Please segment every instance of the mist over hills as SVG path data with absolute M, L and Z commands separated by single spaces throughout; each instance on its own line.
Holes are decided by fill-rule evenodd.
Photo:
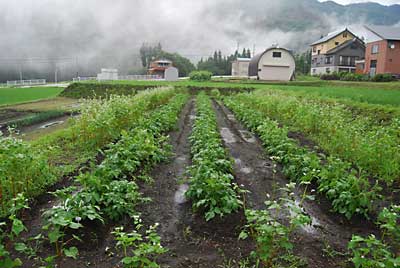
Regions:
M 165 50 L 180 53 L 194 61 L 212 54 L 215 49 L 220 49 L 227 54 L 232 53 L 238 46 L 251 48 L 255 45 L 256 51 L 260 51 L 274 43 L 299 51 L 307 49 L 310 43 L 321 36 L 339 27 L 350 26 L 357 28 L 364 24 L 392 25 L 400 22 L 400 5 L 385 6 L 374 3 L 365 3 L 346 5 L 341 5 L 334 2 L 320 2 L 316 0 L 187 0 L 121 0 L 117 1 L 95 0 L 78 1 L 58 0 L 21 0 L 17 1 L 1 1 L 0 6 L 0 80 L 17 79 L 21 67 L 27 76 L 52 78 L 51 72 L 57 67 L 60 71 L 60 76 L 65 79 L 75 75 L 79 71 L 80 75 L 94 74 L 102 67 L 115 67 L 125 73 L 139 66 L 138 50 L 143 42 L 154 43 L 161 42 Z

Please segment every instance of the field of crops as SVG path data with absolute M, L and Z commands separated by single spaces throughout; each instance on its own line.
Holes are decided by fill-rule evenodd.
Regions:
M 358 90 L 322 93 L 278 85 L 243 84 L 222 82 L 197 84 L 186 82 L 159 85 L 139 83 L 124 86 L 79 84 L 64 91 L 65 97 L 82 98 L 79 115 L 64 129 L 28 143 L 11 136 L 0 137 L 0 267 L 129 267 L 133 268 L 156 267 L 216 267 L 227 268 L 274 267 L 347 267 L 400 267 L 400 108 L 386 96 L 377 102 L 375 89 L 368 89 L 364 99 L 357 99 Z M 92 96 L 87 87 L 92 87 L 96 94 Z M 385 88 L 395 94 L 400 91 Z

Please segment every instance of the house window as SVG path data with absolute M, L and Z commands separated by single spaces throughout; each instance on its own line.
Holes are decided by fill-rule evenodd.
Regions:
M 325 60 L 325 64 L 331 64 L 332 62 L 332 56 L 328 56 L 330 57 L 326 57 Z
M 395 49 L 395 43 L 393 42 L 388 42 L 388 47 L 391 49 Z
M 282 57 L 282 53 L 280 52 L 273 52 L 273 58 L 281 58 Z
M 348 34 L 349 33 L 345 32 L 343 34 L 343 38 L 347 38 Z
M 339 65 L 346 66 L 350 65 L 350 57 L 346 56 L 340 56 L 339 61 L 340 61 Z
M 312 69 L 313 74 L 317 73 L 316 72 L 316 69 Z
M 340 43 L 339 42 L 335 42 L 335 44 L 337 47 Z
M 317 54 L 320 55 L 321 50 L 318 50 Z
M 313 52 L 315 53 L 317 50 L 316 46 L 313 47 Z
M 371 51 L 372 54 L 378 54 L 379 52 L 379 46 L 380 45 L 376 44 L 372 46 Z

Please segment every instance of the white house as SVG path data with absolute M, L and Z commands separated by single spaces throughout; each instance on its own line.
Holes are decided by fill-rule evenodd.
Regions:
M 232 62 L 232 76 L 235 77 L 248 77 L 249 67 L 249 66 L 251 59 L 249 58 L 237 58 L 236 60 Z
M 269 48 L 263 52 L 254 56 L 251 60 L 249 66 L 249 77 L 254 79 L 272 81 L 289 81 L 294 79 L 295 73 L 295 59 L 291 51 L 287 49 L 276 46 Z

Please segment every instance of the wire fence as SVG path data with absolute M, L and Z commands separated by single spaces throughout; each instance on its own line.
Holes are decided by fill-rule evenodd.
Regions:
M 25 86 L 40 85 L 44 85 L 46 84 L 46 80 L 44 79 L 35 79 L 31 80 L 23 80 L 7 81 L 7 86 Z
M 163 80 L 163 77 L 158 75 L 126 75 L 122 76 L 118 76 L 118 79 L 98 79 L 98 77 L 81 77 L 73 78 L 73 82 L 88 81 L 105 81 L 109 80 L 111 81 L 130 80 Z

